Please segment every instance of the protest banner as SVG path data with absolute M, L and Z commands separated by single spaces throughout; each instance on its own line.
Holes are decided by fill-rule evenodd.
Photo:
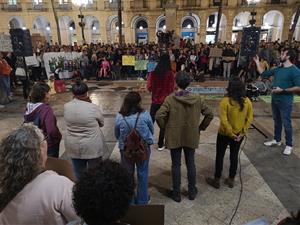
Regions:
M 148 60 L 139 60 L 135 61 L 135 70 L 138 71 L 142 71 L 147 70 L 147 68 Z
M 135 56 L 127 55 L 123 55 L 122 58 L 122 65 L 125 66 L 135 66 Z
M 149 61 L 147 65 L 147 72 L 149 72 L 149 73 L 154 71 L 157 65 L 157 62 L 151 61 Z

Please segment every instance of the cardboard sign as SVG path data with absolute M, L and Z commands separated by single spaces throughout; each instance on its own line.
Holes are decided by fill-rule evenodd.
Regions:
M 38 62 L 36 56 L 34 55 L 35 56 L 31 56 L 25 57 L 26 65 L 29 66 L 33 66 L 38 65 Z
M 147 68 L 148 60 L 137 60 L 139 61 L 135 61 L 135 70 L 138 71 L 142 71 L 147 70 Z
M 2 34 L 0 34 L 0 52 L 11 52 L 13 51 L 10 35 Z
M 225 56 L 224 57 L 223 55 L 222 60 L 229 61 L 234 61 L 237 59 L 235 57 Z
M 147 72 L 149 72 L 149 73 L 154 71 L 157 65 L 157 62 L 150 61 L 149 63 L 148 61 L 147 68 Z
M 122 65 L 125 66 L 135 66 L 135 56 L 127 55 L 123 55 L 122 58 Z
M 222 52 L 224 51 L 220 48 L 218 48 L 214 47 L 216 48 L 211 48 L 210 51 L 209 57 L 216 58 L 222 57 Z

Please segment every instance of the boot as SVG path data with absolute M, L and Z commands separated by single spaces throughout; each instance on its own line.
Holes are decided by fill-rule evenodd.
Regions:
M 211 178 L 207 177 L 206 179 L 206 183 L 215 188 L 218 189 L 220 188 L 220 179 L 218 178 Z
M 172 199 L 177 202 L 181 202 L 181 196 L 180 192 L 176 192 L 172 190 L 168 190 L 167 193 L 167 197 L 171 198 Z
M 226 184 L 231 188 L 235 187 L 234 186 L 234 178 L 229 178 L 225 179 L 224 183 Z
M 189 200 L 194 200 L 196 198 L 198 191 L 198 190 L 195 186 L 193 189 L 188 191 L 188 196 Z

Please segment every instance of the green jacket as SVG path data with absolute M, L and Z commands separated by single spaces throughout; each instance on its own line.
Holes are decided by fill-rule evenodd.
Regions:
M 208 107 L 201 96 L 197 94 L 189 93 L 184 93 L 182 96 L 177 93 L 173 93 L 166 98 L 163 104 L 157 112 L 155 117 L 159 127 L 162 129 L 165 129 L 165 144 L 166 148 L 171 149 L 182 147 L 188 147 L 194 149 L 198 148 L 200 134 L 199 134 L 201 130 L 205 130 L 208 126 L 213 118 L 213 114 L 212 110 Z M 200 119 L 201 113 L 204 117 L 200 125 Z

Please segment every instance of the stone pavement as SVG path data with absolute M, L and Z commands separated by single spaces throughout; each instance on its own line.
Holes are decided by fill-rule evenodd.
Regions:
M 254 126 L 259 129 L 250 129 L 241 157 L 243 189 L 243 193 L 240 206 L 232 224 L 241 225 L 256 218 L 265 217 L 269 223 L 275 225 L 278 220 L 288 215 L 288 211 L 295 211 L 300 208 L 300 146 L 299 141 L 300 115 L 300 104 L 295 104 L 293 116 L 295 151 L 291 156 L 287 157 L 281 154 L 283 147 L 269 149 L 263 146 L 266 136 L 271 138 L 273 127 L 270 104 L 259 101 L 254 103 L 255 115 Z M 158 152 L 156 144 L 152 148 L 149 177 L 149 188 L 152 204 L 165 204 L 165 225 L 197 225 L 223 225 L 228 224 L 237 203 L 241 187 L 239 177 L 236 178 L 236 185 L 232 190 L 224 185 L 218 190 L 209 187 L 204 180 L 206 176 L 212 176 L 214 171 L 215 144 L 219 120 L 217 116 L 219 99 L 208 100 L 215 112 L 216 116 L 207 130 L 201 133 L 200 143 L 196 153 L 195 160 L 197 168 L 197 185 L 200 193 L 194 201 L 189 200 L 184 195 L 181 203 L 177 203 L 165 196 L 165 190 L 171 187 L 171 163 L 169 150 Z M 135 89 L 144 90 L 144 82 L 109 82 L 107 83 L 88 83 L 91 89 L 90 94 L 93 102 L 103 108 L 105 119 L 104 134 L 110 148 L 114 149 L 112 158 L 119 161 L 119 154 L 113 132 L 115 114 L 118 112 L 124 96 L 129 90 Z M 16 95 L 15 101 L 0 110 L 0 138 L 23 123 L 22 115 L 26 102 Z M 65 124 L 63 118 L 63 104 L 72 99 L 71 93 L 55 94 L 51 98 L 52 106 L 58 119 L 58 125 L 64 136 L 65 130 Z M 185 195 L 187 190 L 187 178 L 184 160 L 182 166 L 182 190 Z M 151 101 L 150 94 L 143 92 L 143 107 L 149 110 Z M 224 163 L 223 178 L 228 175 L 228 164 L 229 160 L 227 152 Z M 61 147 L 61 157 L 67 158 L 62 142 Z M 224 83 L 203 85 L 224 86 Z M 155 125 L 155 137 L 158 133 L 158 129 Z

